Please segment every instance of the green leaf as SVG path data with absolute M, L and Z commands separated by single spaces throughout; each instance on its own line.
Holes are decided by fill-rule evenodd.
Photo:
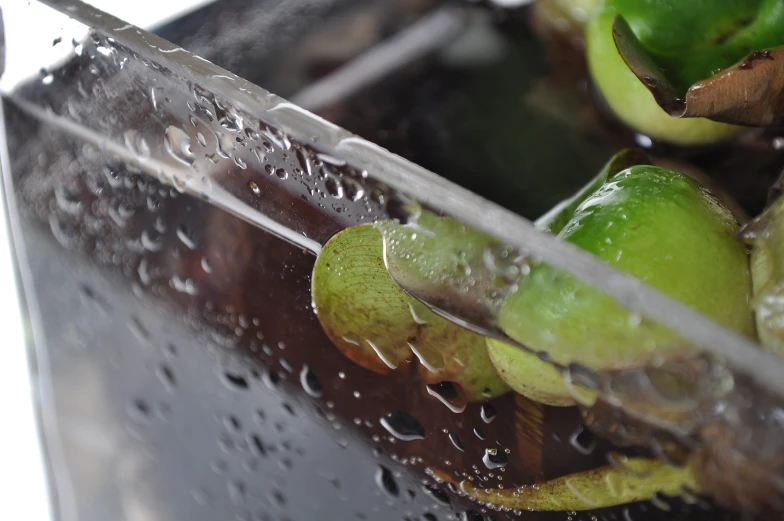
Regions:
M 577 511 L 601 508 L 650 499 L 657 493 L 669 495 L 680 495 L 685 488 L 696 492 L 697 487 L 689 467 L 673 467 L 653 459 L 636 458 L 628 459 L 619 466 L 605 466 L 564 476 L 532 485 L 499 489 L 478 489 L 468 479 L 456 484 L 450 474 L 439 470 L 431 471 L 435 478 L 457 485 L 462 492 L 475 500 L 488 505 L 508 509 L 526 511 Z
M 784 44 L 784 6 L 780 0 L 726 0 L 719 3 L 713 0 L 655 0 L 642 2 L 638 0 L 605 0 L 602 12 L 619 15 L 626 21 L 631 31 L 650 58 L 666 75 L 678 94 L 683 95 L 692 84 L 709 77 L 741 60 L 752 52 Z
M 382 235 L 373 225 L 361 225 L 341 231 L 327 242 L 318 257 L 312 275 L 312 298 L 322 327 L 334 344 L 349 358 L 361 366 L 381 374 L 404 371 L 408 360 L 420 359 L 419 376 L 424 383 L 454 382 L 460 385 L 468 400 L 474 401 L 502 394 L 508 389 L 495 373 L 487 355 L 483 337 L 470 332 L 434 314 L 417 300 L 405 294 L 390 277 L 384 264 Z M 388 222 L 382 225 L 394 230 L 403 226 Z
M 649 90 L 626 64 L 618 51 L 613 35 L 613 23 L 615 16 L 612 12 L 600 12 L 590 20 L 586 28 L 586 56 L 591 76 L 607 104 L 614 114 L 626 124 L 635 130 L 652 138 L 682 145 L 701 145 L 722 140 L 739 132 L 743 128 L 700 118 L 673 118 L 659 106 Z
M 633 0 L 607 0 L 591 22 L 587 34 L 588 55 L 593 77 L 611 108 L 627 123 L 652 137 L 688 144 L 699 142 L 698 132 L 685 125 L 669 125 L 645 103 L 641 112 L 638 105 L 649 98 L 642 95 L 647 89 L 665 113 L 676 118 L 708 118 L 715 121 L 743 125 L 773 125 L 784 113 L 784 78 L 784 67 L 784 4 L 779 0 L 730 0 L 719 5 L 709 0 L 659 0 L 644 2 Z M 732 129 L 704 124 L 699 126 L 705 133 L 702 143 L 728 135 Z M 636 86 L 633 96 L 622 91 L 629 86 L 629 75 L 622 70 L 622 62 L 645 89 Z M 622 61 L 613 56 L 612 41 Z M 632 97 L 638 102 L 628 104 Z

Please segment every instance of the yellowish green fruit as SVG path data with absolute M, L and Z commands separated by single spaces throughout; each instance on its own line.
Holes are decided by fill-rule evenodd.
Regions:
M 595 400 L 595 393 L 575 385 L 568 385 L 563 374 L 549 363 L 542 360 L 535 354 L 523 351 L 493 338 L 487 338 L 488 352 L 494 366 L 503 379 L 519 393 L 534 401 L 552 406 L 571 406 L 577 403 L 590 404 Z M 538 219 L 535 223 L 538 228 L 556 235 L 568 224 L 580 204 L 619 172 L 631 166 L 648 163 L 650 159 L 637 149 L 626 149 L 613 156 L 601 171 L 574 196 L 564 201 Z
M 703 145 L 721 140 L 740 132 L 743 127 L 721 123 L 702 118 L 675 118 L 666 113 L 657 103 L 649 90 L 628 67 L 618 52 L 612 34 L 612 26 L 615 12 L 611 10 L 602 10 L 590 19 L 586 27 L 586 46 L 587 60 L 592 78 L 609 107 L 618 118 L 635 130 L 652 138 L 681 145 Z
M 650 166 L 634 166 L 614 176 L 581 203 L 558 236 L 702 313 L 723 325 L 749 337 L 755 335 L 750 305 L 751 283 L 746 247 L 735 239 L 737 224 L 728 210 L 693 180 L 679 173 Z M 606 371 L 645 366 L 658 360 L 686 355 L 689 349 L 683 340 L 666 328 L 629 313 L 606 295 L 569 275 L 542 264 L 520 282 L 518 290 L 506 298 L 497 321 L 506 334 L 537 352 L 544 352 L 561 366 L 576 363 L 595 370 Z M 571 397 L 565 385 L 558 386 L 554 373 L 541 372 L 539 359 L 508 345 L 489 340 L 488 351 L 497 371 L 513 389 L 533 399 L 548 399 L 547 403 L 560 404 Z M 542 376 L 541 384 L 534 378 L 537 374 Z
M 496 374 L 488 358 L 483 337 L 462 328 L 434 314 L 417 300 L 405 294 L 390 277 L 384 264 L 382 234 L 372 225 L 360 225 L 341 231 L 327 242 L 318 257 L 312 273 L 312 297 L 319 320 L 325 332 L 340 351 L 356 363 L 379 374 L 387 374 L 415 359 L 420 360 L 419 375 L 424 383 L 455 382 L 461 387 L 470 402 L 503 394 L 509 389 Z M 387 227 L 401 226 L 390 222 Z

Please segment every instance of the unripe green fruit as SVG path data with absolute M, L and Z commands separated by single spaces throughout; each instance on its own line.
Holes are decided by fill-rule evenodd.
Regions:
M 679 173 L 650 166 L 634 166 L 614 176 L 579 205 L 558 236 L 713 319 L 723 325 L 750 337 L 754 335 L 754 325 L 749 304 L 751 285 L 746 247 L 735 239 L 737 224 L 728 210 L 693 180 Z M 578 363 L 594 370 L 606 371 L 644 366 L 659 359 L 682 356 L 689 352 L 686 343 L 667 328 L 630 314 L 601 292 L 567 274 L 541 264 L 520 282 L 518 290 L 507 297 L 498 317 L 498 323 L 507 335 L 535 351 L 545 352 L 558 364 Z M 558 373 L 535 356 L 493 339 L 487 341 L 490 357 L 499 374 L 513 389 L 533 399 L 556 405 L 571 403 L 571 397 Z
M 468 401 L 487 399 L 507 392 L 508 388 L 496 374 L 488 358 L 483 337 L 460 327 L 434 314 L 425 306 L 402 291 L 388 273 L 384 263 L 382 234 L 372 225 L 360 225 L 341 231 L 327 242 L 318 257 L 312 273 L 312 298 L 323 329 L 338 349 L 351 360 L 365 368 L 380 374 L 388 374 L 397 371 L 410 375 L 408 360 L 418 360 L 418 378 L 424 383 L 454 382 L 460 386 Z M 445 227 L 462 226 L 457 221 L 448 220 Z M 392 229 L 402 226 L 387 222 L 382 225 Z

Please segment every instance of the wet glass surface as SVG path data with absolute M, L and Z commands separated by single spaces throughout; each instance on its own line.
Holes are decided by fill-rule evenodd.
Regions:
M 548 512 L 497 512 L 458 493 L 456 485 L 437 482 L 442 473 L 488 488 L 510 489 L 623 460 L 619 454 L 650 455 L 665 438 L 616 412 L 595 411 L 588 425 L 606 437 L 628 423 L 633 429 L 611 439 L 632 444 L 621 450 L 591 433 L 576 408 L 545 407 L 513 393 L 468 404 L 451 385 L 425 382 L 424 361 L 411 350 L 393 373 L 378 374 L 350 361 L 330 342 L 313 310 L 311 275 L 317 254 L 330 237 L 345 227 L 390 218 L 417 225 L 408 197 L 422 197 L 426 211 L 436 204 L 425 193 L 403 194 L 393 170 L 408 168 L 337 127 L 240 80 L 220 73 L 175 46 L 120 22 L 107 20 L 110 36 L 77 24 L 46 42 L 68 58 L 30 78 L 3 77 L 4 113 L 8 144 L 6 183 L 11 188 L 20 260 L 44 389 L 43 421 L 60 519 L 237 519 L 241 520 L 368 519 L 694 519 L 733 516 L 690 493 L 606 509 Z M 363 122 L 367 95 L 319 108 L 322 115 L 372 140 L 395 144 L 405 156 L 488 196 L 512 186 L 502 205 L 533 218 L 585 182 L 566 167 L 564 180 L 539 203 L 529 194 L 543 192 L 542 184 L 523 175 L 520 183 L 472 184 L 471 175 L 492 156 L 501 172 L 521 162 L 534 171 L 561 150 L 514 157 L 516 142 L 491 137 L 465 156 L 446 154 L 460 138 L 470 142 L 498 125 L 490 118 L 485 129 L 474 121 L 489 113 L 501 117 L 505 99 L 466 109 L 466 100 L 487 98 L 470 72 L 445 71 L 453 92 L 407 129 L 386 130 L 384 102 L 377 104 L 378 114 Z M 729 448 L 761 460 L 779 447 L 777 402 L 708 357 L 695 371 L 705 384 L 677 404 L 711 425 L 734 426 L 728 410 L 760 428 Z M 459 296 L 482 311 L 494 309 L 482 283 L 498 273 L 469 260 L 463 277 L 421 280 L 421 272 L 390 272 L 427 304 L 492 335 L 494 314 L 462 315 L 471 305 L 452 306 Z M 628 408 L 662 398 L 639 392 L 651 375 L 594 373 L 568 361 L 568 376 L 588 385 L 596 375 L 606 394 Z M 574 130 L 574 165 L 600 165 L 607 157 L 592 146 L 596 137 Z M 402 236 L 385 236 L 387 261 L 425 251 L 408 228 Z M 519 36 L 507 60 L 494 64 L 491 80 L 507 84 L 512 63 L 535 46 L 529 36 Z M 500 243 L 487 251 L 521 271 L 533 256 Z M 104 17 L 62 1 L 59 8 L 93 25 Z M 545 118 L 528 132 L 562 134 L 563 124 Z M 63 17 L 50 8 L 34 3 L 26 15 Z M 442 144 L 427 120 L 455 130 Z M 455 291 L 445 304 L 428 296 L 433 289 Z M 518 121 L 500 134 L 525 136 Z M 505 295 L 512 283 L 501 283 L 491 298 Z M 442 123 L 458 116 L 471 123 L 461 126 Z M 288 87 L 295 99 L 303 87 L 293 81 Z M 729 378 L 736 387 L 715 397 Z M 532 79 L 529 95 L 543 94 Z M 418 91 L 409 103 L 416 113 Z M 411 70 L 395 79 L 410 81 Z M 279 69 L 269 77 L 287 78 Z

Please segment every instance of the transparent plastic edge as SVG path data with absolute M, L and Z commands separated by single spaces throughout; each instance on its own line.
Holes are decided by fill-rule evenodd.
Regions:
M 13 425 L 3 430 L 0 442 L 5 449 L 4 468 L 0 482 L 0 490 L 20 492 L 8 494 L 0 506 L 3 518 L 25 517 L 33 521 L 53 520 L 57 511 L 52 500 L 56 493 L 52 478 L 47 476 L 48 460 L 53 455 L 44 449 L 43 424 L 54 419 L 45 417 L 46 413 L 38 404 L 51 395 L 51 389 L 41 388 L 36 373 L 49 371 L 44 350 L 33 349 L 38 342 L 31 342 L 29 335 L 39 336 L 25 330 L 24 306 L 29 310 L 35 308 L 34 293 L 21 290 L 30 288 L 30 281 L 25 279 L 23 271 L 15 269 L 15 260 L 23 264 L 25 256 L 19 235 L 13 196 L 5 183 L 0 189 L 0 310 L 3 315 L 3 357 L 0 372 L 0 402 Z M 4 123 L 0 122 L 0 178 L 9 181 L 9 167 Z M 0 117 L 4 122 L 4 110 L 0 103 Z M 32 317 L 37 317 L 37 313 L 27 313 Z
M 702 350 L 722 359 L 735 370 L 748 376 L 765 388 L 784 397 L 784 362 L 748 340 L 646 285 L 637 279 L 613 269 L 573 246 L 537 230 L 530 221 L 446 180 L 279 97 L 157 36 L 135 27 L 79 1 L 71 0 L 39 0 L 45 4 L 83 23 L 180 75 L 230 99 L 248 113 L 298 139 L 311 143 L 325 153 L 338 157 L 357 169 L 367 171 L 368 175 L 438 211 L 454 216 L 466 224 L 557 268 L 561 269 L 603 291 L 628 310 L 642 314 L 665 325 Z

